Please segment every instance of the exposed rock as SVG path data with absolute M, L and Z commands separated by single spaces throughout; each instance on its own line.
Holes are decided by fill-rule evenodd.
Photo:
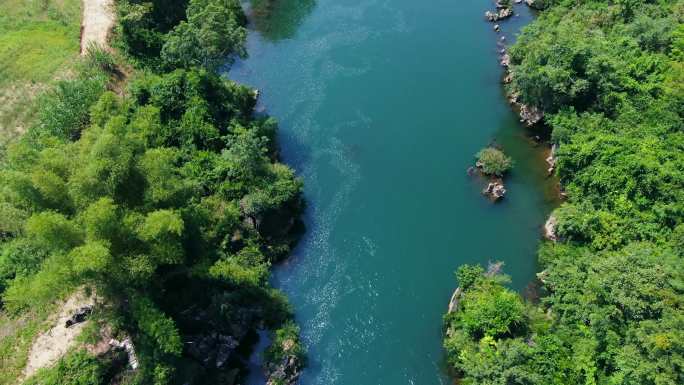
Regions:
M 495 24 L 493 28 L 496 32 L 500 32 L 500 26 L 499 24 Z
M 271 363 L 267 365 L 265 369 L 267 380 L 266 385 L 294 385 L 297 381 L 299 377 L 301 369 L 304 366 L 299 357 L 292 353 L 293 348 L 296 346 L 296 342 L 290 338 L 283 341 L 281 346 L 284 356 L 279 363 Z
M 462 289 L 458 286 L 457 288 L 452 295 L 449 304 L 448 309 L 448 313 L 451 313 L 457 309 L 460 299 L 462 293 Z
M 497 12 L 487 11 L 485 13 L 485 17 L 488 21 L 493 22 L 497 22 L 497 21 L 505 19 L 513 15 L 513 12 L 511 8 L 501 8 L 496 11 Z
M 134 346 L 130 339 L 131 338 L 125 338 L 122 342 L 112 338 L 109 342 L 109 345 L 115 348 L 119 348 L 124 349 L 128 356 L 128 363 L 130 367 L 134 370 L 138 369 L 139 363 L 136 355 Z
M 517 4 L 521 4 L 523 0 L 515 0 L 516 5 Z
M 549 273 L 547 270 L 543 270 L 543 271 L 536 274 L 536 275 L 538 279 L 542 284 L 546 285 L 548 284 L 548 280 Z
M 532 126 L 540 122 L 544 116 L 543 112 L 536 107 L 532 106 L 529 106 L 525 104 L 520 104 L 520 114 L 521 122 L 526 124 L 528 126 Z
M 551 150 L 550 154 L 546 159 L 546 161 L 549 166 L 548 171 L 549 175 L 551 175 L 555 169 L 557 160 L 556 157 L 556 153 L 558 146 L 557 144 L 553 144 L 551 148 Z
M 510 63 L 510 56 L 508 53 L 504 53 L 501 58 L 500 64 L 504 67 L 509 67 Z
M 486 188 L 482 191 L 484 195 L 489 196 L 491 200 L 497 201 L 505 197 L 506 191 L 505 187 L 502 181 L 498 180 L 494 180 L 496 181 L 489 182 Z
M 218 342 L 216 352 L 216 361 L 215 363 L 217 368 L 222 367 L 230 357 L 230 356 L 239 344 L 240 343 L 231 336 L 218 335 Z
M 502 80 L 504 84 L 508 84 L 512 82 L 513 78 L 513 77 L 511 73 L 507 73 Z
M 189 356 L 200 362 L 207 368 L 221 368 L 229 359 L 239 344 L 238 340 L 231 336 L 213 333 L 210 335 L 198 335 L 188 336 L 185 343 L 187 352 Z
M 558 238 L 556 233 L 557 221 L 556 217 L 552 215 L 548 218 L 548 219 L 544 225 L 544 236 L 545 238 L 554 242 L 558 241 Z

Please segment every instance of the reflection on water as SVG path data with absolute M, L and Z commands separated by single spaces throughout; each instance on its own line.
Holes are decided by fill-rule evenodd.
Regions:
M 246 4 L 248 16 L 254 27 L 265 39 L 273 41 L 292 38 L 299 27 L 308 14 L 312 11 L 316 4 L 316 0 L 251 0 Z

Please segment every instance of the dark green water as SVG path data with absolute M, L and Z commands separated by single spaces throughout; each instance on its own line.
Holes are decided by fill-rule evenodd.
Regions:
M 280 121 L 280 141 L 283 159 L 297 170 L 305 182 L 307 232 L 291 259 L 276 269 L 273 282 L 291 298 L 309 356 L 309 365 L 300 381 L 304 385 L 446 384 L 441 345 L 441 319 L 455 285 L 453 271 L 461 264 L 504 260 L 514 288 L 522 291 L 534 276 L 540 228 L 554 203 L 541 152 L 526 136 L 502 95 L 495 33 L 481 15 L 494 4 L 487 0 L 436 0 L 425 2 L 410 0 L 283 0 L 270 7 L 265 0 L 253 0 L 253 27 L 248 46 L 250 58 L 233 66 L 230 77 L 261 90 L 261 106 Z M 483 183 L 466 176 L 466 169 L 474 162 L 473 154 L 494 139 L 516 160 L 516 168 L 507 181 L 509 195 L 503 203 L 492 205 L 480 193 Z M 531 20 L 528 10 L 518 5 L 519 16 L 501 25 L 508 34 Z

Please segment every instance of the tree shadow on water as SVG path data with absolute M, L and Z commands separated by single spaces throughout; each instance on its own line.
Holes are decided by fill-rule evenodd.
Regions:
M 312 11 L 316 4 L 316 0 L 249 0 L 248 16 L 254 28 L 262 34 L 262 36 L 268 40 L 274 41 L 291 38 L 294 36 L 297 30 L 304 20 Z

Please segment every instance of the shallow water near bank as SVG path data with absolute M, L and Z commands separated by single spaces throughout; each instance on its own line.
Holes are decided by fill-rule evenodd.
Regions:
M 503 97 L 496 35 L 483 17 L 484 10 L 493 9 L 493 1 L 477 0 L 416 2 L 409 0 L 281 0 L 274 6 L 265 0 L 251 0 L 252 27 L 248 43 L 249 58 L 234 65 L 228 76 L 261 90 L 260 107 L 280 121 L 279 141 L 283 160 L 295 168 L 305 183 L 307 231 L 290 259 L 274 270 L 273 283 L 290 297 L 310 360 L 299 382 L 303 385 L 447 384 L 441 345 L 441 319 L 456 283 L 453 272 L 460 264 L 502 260 L 516 290 L 522 291 L 533 278 L 537 269 L 535 252 L 543 222 L 554 204 L 552 181 L 547 180 L 541 145 L 534 146 Z M 509 195 L 502 203 L 492 204 L 481 195 L 482 184 L 465 173 L 477 151 L 494 140 L 515 159 L 516 167 L 506 181 Z M 500 24 L 508 37 L 532 17 L 527 7 L 515 6 L 518 16 Z M 247 383 L 264 384 L 256 372 Z

